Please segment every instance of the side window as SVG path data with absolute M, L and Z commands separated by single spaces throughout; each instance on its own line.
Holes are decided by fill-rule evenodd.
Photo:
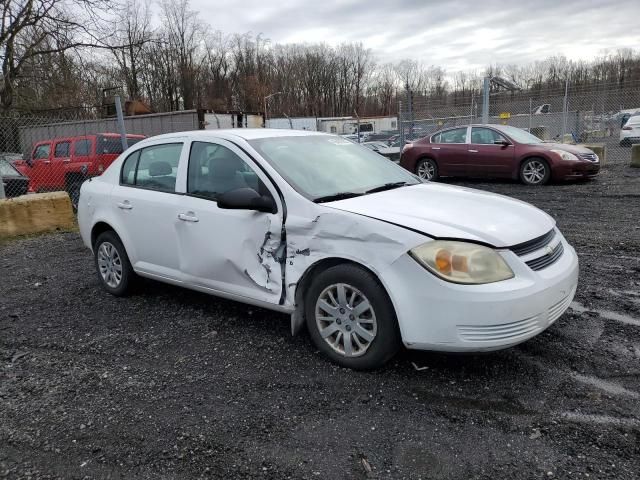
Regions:
M 471 135 L 471 143 L 476 144 L 493 144 L 497 141 L 501 141 L 505 140 L 503 136 L 491 129 L 477 127 L 473 127 Z
M 74 154 L 77 156 L 85 156 L 89 155 L 90 147 L 90 140 L 88 139 L 82 139 L 78 140 L 75 140 L 74 145 Z
M 70 143 L 71 142 L 68 141 L 64 142 L 60 142 L 55 145 L 54 154 L 54 158 L 68 157 L 70 153 Z
M 193 142 L 189 158 L 188 173 L 187 193 L 197 196 L 208 198 L 215 200 L 218 195 L 234 189 L 250 187 L 262 195 L 270 195 L 269 191 L 253 170 L 236 154 L 225 146 L 204 142 Z
M 135 175 L 140 151 L 136 151 L 128 156 L 123 163 L 121 174 L 121 185 L 135 185 Z
M 440 133 L 437 134 L 431 137 L 431 143 L 440 143 Z
M 335 126 L 331 126 L 330 129 L 330 133 L 334 133 L 334 135 L 337 131 L 337 128 Z
M 140 152 L 135 177 L 135 185 L 144 188 L 166 192 L 174 192 L 179 160 L 183 145 L 182 143 L 179 144 L 169 144 L 159 145 L 143 148 Z
M 459 128 L 445 131 L 440 133 L 440 141 L 437 143 L 466 143 L 466 138 L 467 128 L 465 127 L 463 128 Z
M 37 146 L 37 147 L 34 152 L 33 157 L 34 160 L 41 159 L 49 159 L 50 149 L 51 148 L 50 144 L 44 144 Z

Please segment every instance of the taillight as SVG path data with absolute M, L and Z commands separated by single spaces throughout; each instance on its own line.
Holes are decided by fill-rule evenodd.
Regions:
M 411 143 L 406 143 L 402 149 L 402 153 L 404 153 L 408 150 L 412 148 L 413 148 L 414 145 Z
M 632 127 L 628 126 L 625 126 L 621 129 L 624 130 L 632 130 Z

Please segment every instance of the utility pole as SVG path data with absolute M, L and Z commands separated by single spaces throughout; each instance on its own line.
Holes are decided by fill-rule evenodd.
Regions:
M 126 130 L 124 122 L 124 118 L 122 109 L 121 100 L 119 95 L 115 95 L 114 97 L 117 117 L 117 121 L 120 133 L 121 139 L 121 143 L 124 152 L 128 148 L 128 144 L 126 134 Z
M 267 118 L 268 120 L 267 109 L 268 104 L 267 102 L 271 97 L 282 94 L 283 93 L 279 91 L 279 92 L 272 93 L 268 95 L 263 98 L 264 106 L 264 123 L 265 129 L 267 126 Z
M 484 77 L 483 86 L 483 99 L 482 122 L 484 124 L 489 124 L 489 100 L 490 86 L 491 78 L 487 76 L 488 77 Z

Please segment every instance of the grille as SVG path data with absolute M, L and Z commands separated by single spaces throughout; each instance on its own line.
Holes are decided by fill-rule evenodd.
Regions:
M 547 314 L 548 312 L 548 323 L 550 324 L 556 321 L 566 310 L 569 306 L 575 292 L 575 288 L 570 294 L 554 305 L 549 308 Z
M 522 256 L 535 251 L 543 248 L 554 238 L 556 233 L 554 228 L 546 234 L 526 242 L 510 247 L 510 250 L 514 252 L 517 256 Z
M 563 252 L 564 248 L 561 241 L 557 246 L 548 254 L 526 262 L 527 265 L 533 270 L 541 270 L 549 266 L 557 261 L 561 256 Z
M 539 315 L 538 315 L 514 322 L 489 326 L 461 325 L 457 326 L 458 334 L 462 340 L 472 342 L 489 342 L 514 339 L 534 333 L 540 329 L 539 320 Z
M 596 162 L 598 161 L 598 157 L 596 154 L 592 153 L 583 153 L 578 155 L 583 159 L 589 161 Z

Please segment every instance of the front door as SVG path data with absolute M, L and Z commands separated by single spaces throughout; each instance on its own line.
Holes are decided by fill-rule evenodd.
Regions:
M 496 144 L 496 142 L 506 142 L 506 138 L 496 131 L 490 128 L 480 127 L 472 127 L 471 134 L 471 141 L 468 149 L 469 155 L 468 157 L 469 161 L 467 167 L 469 176 L 478 177 L 510 177 L 513 169 L 514 153 L 514 146 L 509 142 L 506 144 Z
M 467 136 L 468 127 L 462 127 L 444 131 L 434 136 L 437 143 L 432 146 L 432 151 L 438 164 L 439 170 L 439 174 L 445 176 L 458 176 L 465 175 L 468 151 Z
M 281 262 L 284 249 L 281 244 L 282 206 L 274 186 L 249 157 L 232 143 L 220 139 L 213 142 L 192 142 L 190 150 L 185 194 L 180 199 L 179 223 L 176 228 L 180 253 L 180 268 L 186 282 L 201 287 L 270 303 L 278 303 L 282 290 L 282 269 Z M 270 196 L 276 200 L 278 212 L 274 214 L 247 210 L 233 210 L 219 208 L 216 199 L 221 194 L 238 188 L 252 188 L 262 195 Z
M 50 141 L 36 145 L 29 163 L 31 165 L 23 172 L 30 178 L 30 189 L 36 192 L 48 190 L 51 183 L 51 162 L 52 154 Z
M 121 227 L 122 239 L 133 267 L 137 271 L 173 281 L 181 281 L 176 232 L 179 221 L 177 216 L 180 198 L 175 189 L 178 168 L 183 148 L 183 143 L 169 143 L 149 146 L 131 153 L 123 163 L 119 184 L 113 190 L 111 196 L 112 208 Z

